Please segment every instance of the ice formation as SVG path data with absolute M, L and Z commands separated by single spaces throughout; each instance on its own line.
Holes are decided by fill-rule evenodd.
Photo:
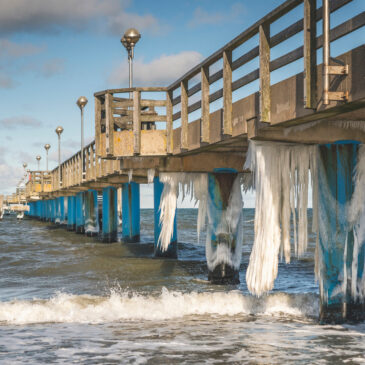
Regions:
M 132 181 L 133 173 L 133 169 L 129 169 L 128 172 L 128 182 L 130 183 Z
M 147 178 L 148 184 L 152 183 L 155 176 L 155 169 L 153 168 L 151 168 L 147 170 Z
M 217 265 L 221 263 L 228 263 L 238 270 L 241 260 L 243 233 L 242 212 L 243 206 L 241 192 L 241 184 L 242 178 L 239 174 L 235 179 L 229 199 L 228 205 L 226 209 L 218 213 L 211 201 L 208 190 L 208 173 L 160 173 L 160 180 L 164 185 L 160 206 L 161 215 L 160 220 L 162 227 L 159 239 L 159 244 L 162 250 L 166 250 L 172 238 L 176 208 L 176 203 L 180 191 L 183 195 L 183 199 L 190 195 L 198 204 L 197 231 L 199 240 L 200 232 L 204 227 L 208 217 L 208 223 L 206 245 L 206 252 L 208 268 L 212 269 Z M 222 233 L 235 236 L 235 242 L 233 252 L 227 245 L 221 244 L 217 244 L 213 249 L 211 239 L 213 235 L 217 236 Z M 219 224 L 215 225 L 212 218 L 218 214 L 220 215 L 220 219 Z
M 251 141 L 246 161 L 245 168 L 251 170 L 253 174 L 253 185 L 256 190 L 255 231 L 255 238 L 246 275 L 247 286 L 251 293 L 259 296 L 263 293 L 272 289 L 278 270 L 279 253 L 285 257 L 286 262 L 290 262 L 291 247 L 290 236 L 290 223 L 292 218 L 294 233 L 294 251 L 297 256 L 304 253 L 307 247 L 307 213 L 308 199 L 309 169 L 313 172 L 310 177 L 315 178 L 316 164 L 316 147 L 308 145 L 295 145 L 280 143 Z

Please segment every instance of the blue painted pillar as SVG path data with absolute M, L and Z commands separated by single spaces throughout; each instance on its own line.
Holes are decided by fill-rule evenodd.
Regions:
M 117 205 L 118 207 L 117 198 L 117 189 L 113 187 L 107 187 L 102 189 L 102 238 L 103 242 L 109 243 L 118 241 L 117 240 L 118 216 Z
M 51 206 L 51 201 L 49 198 L 46 202 L 47 210 L 47 215 L 46 219 L 47 221 L 51 221 L 51 212 L 52 214 L 51 209 L 52 211 Z
M 45 202 L 47 201 L 43 200 L 41 202 L 41 220 L 44 221 L 46 220 L 46 206 Z
M 64 224 L 65 222 L 65 216 L 64 201 L 64 197 L 59 197 L 55 199 L 56 208 L 56 212 L 55 223 L 58 224 Z
M 140 189 L 139 184 L 132 182 L 130 183 L 123 183 L 122 186 L 122 238 L 124 242 L 138 242 L 140 239 Z
M 29 207 L 30 207 L 29 211 L 29 215 L 30 217 L 34 217 L 34 202 L 29 202 Z
M 51 199 L 50 202 L 51 207 L 50 211 L 51 215 L 50 213 L 51 217 L 50 220 L 51 222 L 55 222 L 56 218 L 56 199 Z
M 359 286 L 363 273 L 365 250 L 364 238 L 356 234 L 357 226 L 351 227 L 348 221 L 348 205 L 351 200 L 354 189 L 354 177 L 359 144 L 353 141 L 348 141 L 319 146 L 318 171 L 318 205 L 319 227 L 319 275 L 321 302 L 320 319 L 322 323 L 338 323 L 347 320 L 359 320 L 365 318 L 364 299 L 354 294 L 351 288 Z M 361 240 L 355 250 L 355 239 Z M 356 268 L 352 266 L 354 259 L 357 264 Z
M 85 233 L 85 226 L 84 228 L 85 223 L 84 204 L 84 192 L 80 192 L 76 194 L 76 233 Z
M 41 217 L 41 201 L 39 200 L 37 201 L 36 202 L 36 212 L 35 214 L 38 219 L 42 218 Z
M 68 199 L 67 206 L 67 230 L 70 231 L 75 231 L 76 227 L 76 197 L 74 196 L 70 196 L 66 199 Z
M 208 240 L 210 237 L 210 243 L 207 239 L 206 246 L 206 255 L 208 270 L 208 280 L 216 284 L 239 284 L 239 268 L 241 260 L 242 250 L 242 210 L 243 206 L 241 194 L 241 188 L 238 180 L 238 175 L 230 169 L 219 169 L 218 172 L 208 173 L 208 196 L 207 209 L 208 213 L 207 232 Z M 236 216 L 226 218 L 226 214 L 228 209 L 232 212 L 236 211 Z M 233 203 L 230 199 L 233 194 Z
M 161 213 L 159 207 L 160 207 L 161 197 L 164 185 L 160 181 L 158 177 L 155 177 L 153 182 L 154 184 L 154 255 L 157 257 L 162 257 L 177 258 L 177 226 L 176 211 L 175 214 L 174 223 L 173 236 L 167 250 L 166 251 L 162 251 L 158 243 L 159 238 L 162 227 L 162 225 L 160 222 L 160 217 Z
M 99 223 L 98 218 L 99 214 L 98 209 L 97 190 L 89 190 L 84 193 L 85 205 L 85 232 L 87 236 L 97 236 L 99 232 Z

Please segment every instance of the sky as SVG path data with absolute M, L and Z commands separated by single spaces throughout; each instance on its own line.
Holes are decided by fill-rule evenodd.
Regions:
M 23 173 L 22 163 L 26 162 L 31 170 L 37 168 L 36 155 L 41 155 L 40 169 L 45 169 L 45 155 L 44 144 L 50 143 L 49 168 L 53 169 L 57 164 L 57 136 L 54 129 L 59 125 L 63 126 L 62 143 L 62 160 L 69 158 L 80 149 L 80 111 L 76 105 L 76 101 L 82 94 L 90 100 L 85 110 L 85 141 L 90 142 L 94 135 L 94 111 L 93 94 L 104 89 L 128 87 L 127 54 L 119 40 L 129 26 L 137 28 L 142 36 L 135 50 L 134 86 L 167 86 L 280 4 L 282 0 L 182 0 L 25 0 L 0 0 L 0 193 L 12 193 Z M 354 0 L 331 18 L 333 27 L 357 13 L 365 10 L 365 0 Z M 349 40 L 345 38 L 334 47 L 334 53 L 338 54 L 363 43 L 365 32 L 362 28 Z M 274 34 L 285 26 L 301 17 L 303 7 L 301 6 L 273 25 L 270 31 Z M 300 45 L 302 34 L 298 35 L 272 51 L 272 59 Z M 301 60 L 288 69 L 272 75 L 272 83 L 301 71 L 302 64 Z M 151 186 L 142 188 L 142 207 L 153 207 Z M 246 198 L 247 206 L 254 205 L 254 197 L 250 193 Z M 256 92 L 257 84 L 253 83 L 251 90 Z M 246 68 L 255 67 L 257 60 Z M 182 206 L 191 206 L 186 201 Z

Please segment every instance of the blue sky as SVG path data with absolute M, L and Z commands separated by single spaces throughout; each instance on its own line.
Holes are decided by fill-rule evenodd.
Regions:
M 36 154 L 42 155 L 41 168 L 45 169 L 45 143 L 51 143 L 49 166 L 53 169 L 57 163 L 57 137 L 54 131 L 58 124 L 63 126 L 62 144 L 63 160 L 79 150 L 80 142 L 80 112 L 75 103 L 79 96 L 84 95 L 89 99 L 85 116 L 86 128 L 85 133 L 86 141 L 90 141 L 94 133 L 94 114 L 93 93 L 104 89 L 128 86 L 128 76 L 126 52 L 119 41 L 127 27 L 133 26 L 140 30 L 142 37 L 135 50 L 135 85 L 157 85 L 166 86 L 233 38 L 282 2 L 278 0 L 258 0 L 254 1 L 238 0 L 187 0 L 181 1 L 153 0 L 0 0 L 0 193 L 12 192 L 22 173 L 21 163 L 27 162 L 30 169 L 36 169 Z M 365 0 L 355 0 L 331 18 L 334 27 L 356 13 L 365 10 Z M 339 41 L 333 52 L 340 53 L 363 43 L 365 34 L 363 28 L 350 38 Z M 272 35 L 301 16 L 302 6 L 272 27 Z M 297 47 L 303 34 L 299 35 L 273 51 L 272 58 Z M 299 61 L 288 70 L 272 75 L 272 84 L 285 76 L 300 72 L 303 61 Z M 144 189 L 144 204 L 148 206 L 152 204 L 150 189 Z M 257 85 L 251 85 L 254 92 Z

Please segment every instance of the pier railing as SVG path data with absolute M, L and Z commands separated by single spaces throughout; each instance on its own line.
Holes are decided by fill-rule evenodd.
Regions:
M 35 197 L 39 197 L 43 193 L 47 193 L 53 191 L 55 187 L 52 182 L 51 172 L 47 171 L 30 171 L 29 174 L 28 181 L 25 188 L 25 194 L 27 198 Z

